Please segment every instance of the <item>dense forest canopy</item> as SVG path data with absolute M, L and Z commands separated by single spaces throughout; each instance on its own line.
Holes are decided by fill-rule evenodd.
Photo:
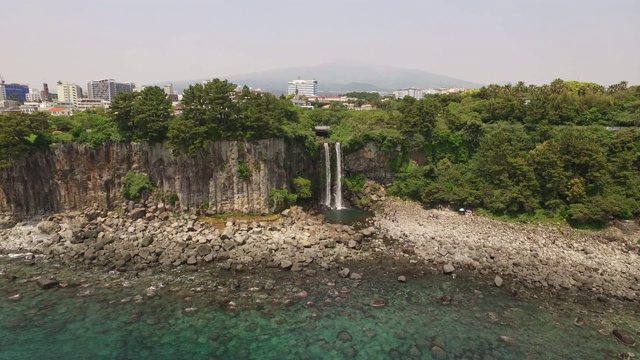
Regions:
M 181 116 L 175 116 L 170 102 L 159 87 L 148 87 L 143 92 L 118 96 L 109 110 L 90 110 L 67 117 L 49 117 L 46 113 L 0 115 L 0 167 L 9 167 L 15 159 L 55 142 L 75 141 L 93 147 L 109 141 L 131 141 L 166 142 L 176 152 L 195 153 L 208 141 L 224 139 L 247 140 L 280 137 L 305 141 L 310 152 L 315 150 L 313 125 L 331 125 L 331 139 L 342 142 L 345 152 L 353 152 L 372 142 L 386 150 L 402 149 L 389 165 L 398 175 L 390 189 L 393 194 L 432 204 L 450 203 L 484 209 L 494 214 L 558 217 L 577 223 L 604 223 L 611 217 L 629 218 L 640 214 L 640 124 L 640 87 L 621 82 L 607 87 L 592 83 L 557 80 L 547 85 L 491 85 L 471 92 L 432 96 L 419 100 L 408 97 L 399 100 L 366 93 L 351 93 L 347 95 L 372 103 L 376 109 L 367 111 L 348 110 L 341 104 L 310 110 L 294 107 L 288 99 L 251 91 L 245 87 L 238 91 L 233 83 L 217 79 L 206 83 L 194 85 L 184 92 Z M 426 160 L 424 164 L 413 163 L 409 154 L 421 152 Z M 612 131 L 604 127 L 623 127 Z

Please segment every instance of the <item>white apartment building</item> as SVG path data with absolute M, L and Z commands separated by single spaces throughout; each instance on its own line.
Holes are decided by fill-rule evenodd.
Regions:
M 169 84 L 165 84 L 163 89 L 164 89 L 165 94 L 168 96 L 174 94 L 173 85 L 172 83 L 167 83 Z
M 7 97 L 6 91 L 4 83 L 0 83 L 0 101 L 8 100 Z
M 83 98 L 82 88 L 76 84 L 65 82 L 58 81 L 57 86 L 58 102 L 62 103 L 66 103 L 77 104 L 79 100 Z
M 293 94 L 297 94 L 300 96 L 317 96 L 318 92 L 318 84 L 317 80 L 303 80 L 297 79 L 299 80 L 293 80 L 288 83 L 288 88 L 287 92 L 289 95 Z
M 420 99 L 424 98 L 425 94 L 425 90 L 416 88 L 407 88 L 405 89 L 401 89 L 393 92 L 395 98 L 400 99 L 404 98 L 405 96 L 409 96 L 414 98 L 416 99 Z
M 41 98 L 40 93 L 38 89 L 29 89 L 29 93 L 25 95 L 26 102 L 40 102 L 41 100 Z

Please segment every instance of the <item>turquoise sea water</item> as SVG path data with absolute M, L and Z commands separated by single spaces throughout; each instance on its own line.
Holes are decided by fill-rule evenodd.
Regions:
M 574 302 L 545 299 L 526 301 L 513 296 L 508 289 L 491 287 L 486 281 L 404 272 L 392 269 L 372 270 L 361 264 L 351 268 L 364 276 L 361 283 L 333 277 L 334 272 L 321 272 L 312 277 L 275 270 L 236 274 L 211 270 L 194 273 L 172 273 L 140 276 L 73 271 L 49 264 L 23 265 L 19 262 L 2 262 L 0 269 L 0 359 L 390 359 L 614 359 L 635 349 L 620 344 L 610 335 L 613 328 L 622 328 L 635 337 L 640 328 L 637 306 L 593 303 L 582 305 Z M 42 273 L 68 283 L 66 288 L 40 290 L 32 280 Z M 386 307 L 375 308 L 370 305 L 375 299 L 384 299 Z M 583 317 L 586 324 L 580 327 L 573 324 L 576 317 Z M 439 299 L 445 295 L 451 298 L 450 304 L 442 305 Z M 397 275 L 407 275 L 408 283 L 398 283 Z M 21 299 L 14 303 L 7 297 L 20 293 Z M 155 296 L 146 296 L 148 291 L 155 292 Z

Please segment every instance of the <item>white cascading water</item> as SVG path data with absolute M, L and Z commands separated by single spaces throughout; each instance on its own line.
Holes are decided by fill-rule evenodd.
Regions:
M 324 143 L 325 167 L 325 196 L 324 203 L 327 207 L 331 208 L 331 169 L 329 143 Z
M 341 144 L 338 142 L 335 143 L 336 157 L 336 173 L 335 196 L 335 209 L 343 209 L 342 200 L 342 161 Z

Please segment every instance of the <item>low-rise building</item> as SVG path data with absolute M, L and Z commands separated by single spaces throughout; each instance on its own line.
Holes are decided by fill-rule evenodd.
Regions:
M 72 116 L 74 112 L 72 108 L 62 107 L 58 106 L 47 110 L 52 116 Z
M 10 100 L 0 100 L 0 114 L 15 113 L 20 113 L 21 111 L 19 107 L 19 103 L 18 101 Z
M 96 108 L 109 108 L 110 104 L 111 103 L 102 99 L 90 99 L 84 98 L 86 99 L 79 99 L 77 103 L 75 104 L 74 108 L 78 110 L 83 111 L 87 109 Z
M 36 112 L 40 111 L 39 106 L 29 105 L 24 104 L 19 107 L 21 112 L 24 113 L 28 114 L 32 114 Z

